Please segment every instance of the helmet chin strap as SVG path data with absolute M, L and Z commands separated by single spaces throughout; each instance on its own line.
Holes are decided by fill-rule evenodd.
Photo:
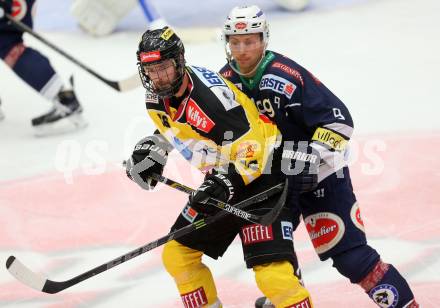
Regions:
M 234 66 L 231 51 L 230 53 L 227 48 L 225 44 L 225 48 L 227 56 L 227 61 L 232 70 L 239 75 L 244 77 L 248 77 L 253 76 L 253 74 L 258 68 L 265 56 L 265 52 L 268 44 L 266 42 L 263 50 L 262 53 L 260 60 L 256 63 L 254 67 L 250 72 L 244 73 L 240 72 L 240 70 Z

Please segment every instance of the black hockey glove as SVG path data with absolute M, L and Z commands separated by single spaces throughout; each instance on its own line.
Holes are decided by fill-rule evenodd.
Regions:
M 213 206 L 206 203 L 209 198 L 213 198 L 225 202 L 229 202 L 238 192 L 244 185 L 243 181 L 240 179 L 238 173 L 231 176 L 227 174 L 221 174 L 215 172 L 206 176 L 204 181 L 199 188 L 190 195 L 188 205 L 195 209 L 197 212 L 208 215 L 214 215 L 219 210 Z
M 12 12 L 12 10 L 13 0 L 0 0 L 0 8 L 3 9 L 4 13 L 11 14 Z M 5 18 L 4 14 L 1 14 L 1 11 L 0 13 L 0 19 Z
M 149 190 L 154 189 L 157 183 L 158 182 L 148 177 L 153 173 L 160 175 L 162 175 L 164 167 L 167 161 L 169 145 L 160 135 L 153 135 L 143 139 L 137 143 L 131 156 L 127 161 L 126 168 L 126 172 L 128 177 L 144 189 Z
M 321 159 L 319 152 L 307 143 L 300 143 L 299 145 L 295 144 L 292 150 L 284 149 L 282 153 L 283 163 L 287 163 L 288 169 L 286 173 L 289 177 L 289 183 L 295 192 L 302 193 L 312 191 L 318 186 L 318 172 Z

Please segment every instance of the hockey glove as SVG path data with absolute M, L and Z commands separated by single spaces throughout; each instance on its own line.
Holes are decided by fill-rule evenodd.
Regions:
M 209 174 L 199 188 L 189 196 L 189 201 L 188 205 L 195 209 L 198 212 L 207 215 L 214 215 L 218 210 L 213 206 L 206 203 L 209 198 L 213 198 L 225 202 L 229 202 L 244 185 L 241 179 L 238 178 L 236 173 L 233 177 L 227 174 L 221 174 L 214 172 L 213 174 Z
M 153 135 L 143 139 L 137 143 L 131 156 L 127 161 L 126 168 L 126 172 L 128 177 L 144 189 L 149 190 L 154 189 L 157 183 L 158 182 L 148 177 L 153 173 L 160 175 L 162 175 L 164 167 L 167 161 L 168 155 L 168 145 L 161 135 Z
M 3 19 L 5 17 L 4 13 L 11 14 L 12 14 L 12 9 L 13 1 L 11 0 L 0 0 L 0 11 L 3 9 L 3 14 L 0 12 L 0 19 Z
M 302 193 L 312 191 L 318 186 L 318 172 L 321 159 L 319 152 L 308 144 L 300 143 L 299 145 L 295 144 L 292 150 L 284 149 L 282 154 L 283 162 L 287 162 L 289 169 L 286 173 L 289 177 L 289 183 L 295 192 Z

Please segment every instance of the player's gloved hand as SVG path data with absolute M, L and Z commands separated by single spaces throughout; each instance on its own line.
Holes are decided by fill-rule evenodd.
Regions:
M 13 13 L 12 12 L 12 10 L 13 0 L 0 0 L 0 11 L 3 9 L 3 12 L 9 14 Z M 0 12 L 0 19 L 5 18 L 4 14 L 3 14 Z
M 282 158 L 290 164 L 287 174 L 289 175 L 289 183 L 295 192 L 302 193 L 312 191 L 318 187 L 318 174 L 321 157 L 318 151 L 308 144 L 300 143 L 299 145 L 295 144 L 292 150 L 286 149 L 283 150 Z
M 209 198 L 213 198 L 225 202 L 229 202 L 237 192 L 238 188 L 243 185 L 236 180 L 234 185 L 232 178 L 226 174 L 214 173 L 206 176 L 204 181 L 199 188 L 190 195 L 188 204 L 198 212 L 203 214 L 210 215 L 215 214 L 219 210 L 213 206 L 206 203 Z
M 167 161 L 168 154 L 166 141 L 159 135 L 152 135 L 141 140 L 137 143 L 131 156 L 127 161 L 126 166 L 126 172 L 128 177 L 144 189 L 149 190 L 154 189 L 157 183 L 158 182 L 148 177 L 153 173 L 160 175 L 162 175 L 164 167 Z

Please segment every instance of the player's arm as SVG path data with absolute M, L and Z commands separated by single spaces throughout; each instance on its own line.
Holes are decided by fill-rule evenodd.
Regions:
M 343 102 L 337 97 L 318 80 L 310 74 L 310 78 L 305 78 L 305 82 L 308 82 L 303 93 L 303 115 L 305 123 L 312 131 L 311 144 L 320 154 L 323 161 L 331 166 L 335 165 L 334 157 L 338 157 L 335 152 L 341 153 L 345 152 L 348 143 L 353 133 L 354 126 L 350 112 Z
M 338 98 L 315 77 L 304 69 L 300 71 L 298 86 L 296 95 L 292 98 L 292 102 L 285 107 L 290 119 L 302 124 L 311 137 L 300 144 L 295 145 L 291 144 L 290 152 L 284 156 L 294 157 L 313 157 L 313 161 L 303 162 L 295 160 L 296 165 L 304 165 L 304 171 L 295 179 L 301 182 L 296 186 L 304 187 L 303 191 L 313 190 L 317 184 L 318 178 L 317 176 L 319 165 L 323 163 L 327 164 L 329 168 L 333 168 L 338 165 L 338 161 L 344 156 L 337 153 L 343 154 L 345 150 L 353 132 L 353 122 L 350 114 L 347 108 L 339 98 Z M 296 167 L 297 171 L 302 168 Z

